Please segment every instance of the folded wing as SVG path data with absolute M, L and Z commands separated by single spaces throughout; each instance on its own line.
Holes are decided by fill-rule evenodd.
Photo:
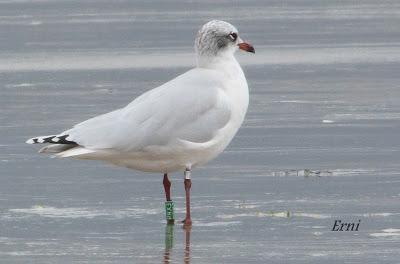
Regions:
M 225 95 L 221 86 L 219 74 L 214 71 L 196 68 L 181 75 L 167 83 L 140 96 L 124 108 L 90 119 L 77 125 L 63 134 L 68 135 L 67 139 L 89 149 L 111 149 L 123 151 L 137 151 L 149 146 L 170 144 L 178 139 L 200 143 L 212 140 L 216 132 L 227 124 L 231 115 L 229 101 Z

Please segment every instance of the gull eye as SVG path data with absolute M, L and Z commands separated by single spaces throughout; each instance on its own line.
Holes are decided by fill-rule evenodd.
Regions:
M 235 33 L 231 33 L 228 35 L 229 37 L 232 41 L 236 41 L 237 37 L 237 34 Z

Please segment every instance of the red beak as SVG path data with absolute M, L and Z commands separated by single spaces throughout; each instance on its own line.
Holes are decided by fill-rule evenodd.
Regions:
M 243 43 L 238 44 L 239 48 L 240 49 L 248 52 L 255 53 L 255 49 L 254 48 L 251 44 L 245 42 L 241 42 Z

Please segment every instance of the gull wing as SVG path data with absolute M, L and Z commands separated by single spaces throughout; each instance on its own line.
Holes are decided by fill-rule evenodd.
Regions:
M 121 151 L 137 151 L 149 146 L 166 145 L 179 139 L 199 143 L 210 141 L 218 130 L 226 125 L 230 119 L 231 114 L 229 102 L 222 89 L 221 76 L 216 71 L 203 69 L 195 68 L 160 86 L 141 95 L 124 108 L 92 118 L 77 125 L 63 134 L 68 135 L 67 140 L 72 141 L 88 149 L 111 149 Z

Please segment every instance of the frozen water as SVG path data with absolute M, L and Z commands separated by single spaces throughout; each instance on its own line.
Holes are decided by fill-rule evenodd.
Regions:
M 323 1 L 311 0 L 289 1 L 204 1 L 200 3 L 181 1 L 61 1 L 0 0 L 0 263 L 179 263 L 397 263 L 400 256 L 400 122 L 400 3 L 396 1 Z M 194 224 L 192 230 L 183 230 L 180 225 L 165 226 L 162 175 L 143 173 L 110 166 L 99 162 L 51 159 L 36 153 L 36 148 L 23 143 L 29 137 L 61 131 L 78 122 L 124 105 L 140 94 L 176 76 L 194 65 L 192 54 L 194 33 L 204 22 L 215 18 L 230 21 L 241 31 L 241 36 L 255 46 L 256 54 L 238 54 L 251 88 L 250 107 L 244 126 L 225 153 L 207 165 L 193 172 L 192 209 Z M 178 219 L 184 218 L 183 175 L 174 173 L 172 193 Z M 362 220 L 358 232 L 332 232 L 332 226 L 337 219 L 347 222 Z

